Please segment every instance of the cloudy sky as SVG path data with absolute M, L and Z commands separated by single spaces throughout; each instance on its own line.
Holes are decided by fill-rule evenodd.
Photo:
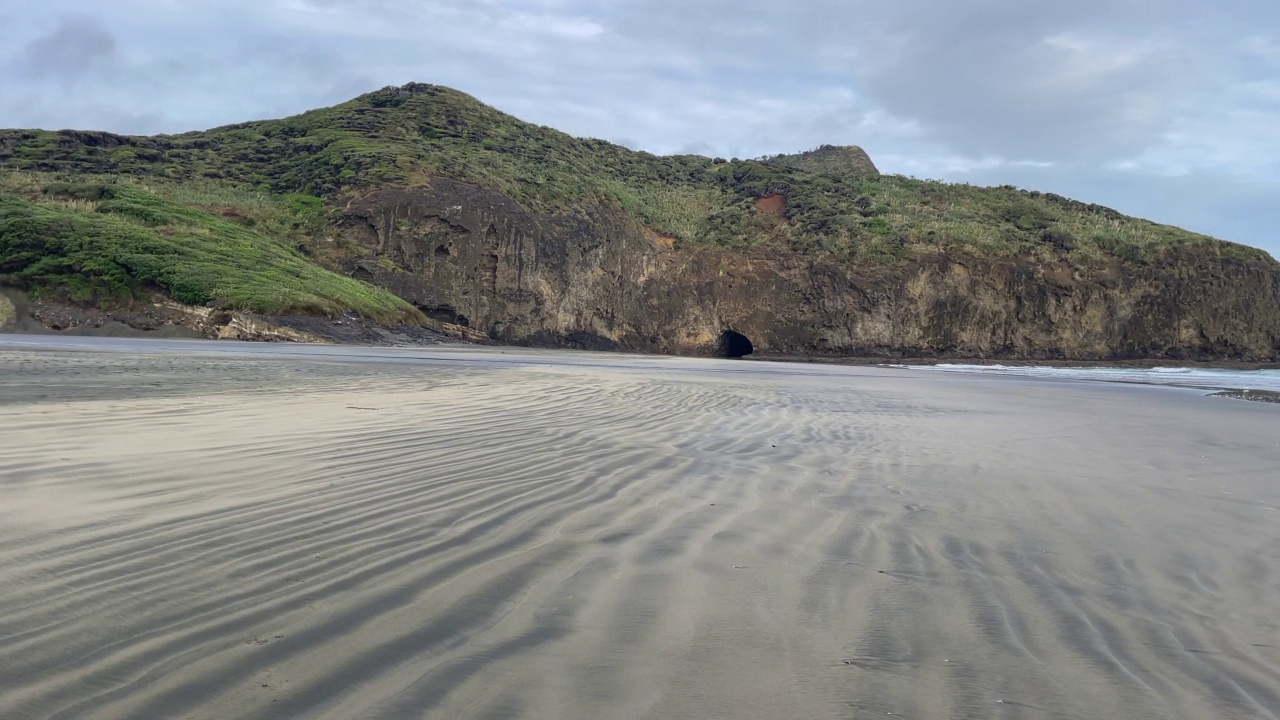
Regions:
M 979 184 L 1011 184 L 1055 192 L 1261 247 L 1280 257 L 1280 2 L 1271 0 L 776 0 L 34 0 L 0 3 L 0 127 L 103 128 L 126 133 L 174 132 L 287 114 L 337 102 L 381 86 L 417 81 L 449 85 L 528 120 L 658 153 L 686 152 L 745 157 L 807 149 L 823 143 L 863 145 L 884 171 Z

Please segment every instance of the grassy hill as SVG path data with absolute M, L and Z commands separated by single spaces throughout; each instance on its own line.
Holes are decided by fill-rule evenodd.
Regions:
M 1257 260 L 1266 253 L 1055 196 L 1008 187 L 985 188 L 880 174 L 861 149 L 827 147 L 796 155 L 732 161 L 694 156 L 657 156 L 523 122 L 459 92 L 438 86 L 416 84 L 382 89 L 336 106 L 280 120 L 258 121 L 174 136 L 132 137 L 99 132 L 0 130 L 0 278 L 35 291 L 62 293 L 80 301 L 107 302 L 155 287 L 189 303 L 234 306 L 267 313 L 353 309 L 371 318 L 409 318 L 417 311 L 387 293 L 322 269 L 304 255 L 306 237 L 323 227 L 328 212 L 367 189 L 383 187 L 426 188 L 434 178 L 448 178 L 501 192 L 534 213 L 582 217 L 602 207 L 619 212 L 639 227 L 673 238 L 677 246 L 708 246 L 747 250 L 779 249 L 851 264 L 893 266 L 940 254 L 1068 262 L 1086 272 L 1115 260 L 1143 264 L 1171 246 L 1205 245 L 1222 254 Z
M 378 322 L 399 323 L 421 319 L 414 308 L 391 294 L 321 268 L 290 244 L 320 216 L 316 198 L 283 196 L 276 200 L 257 193 L 237 193 L 219 188 L 197 191 L 194 183 L 157 186 L 158 190 L 135 182 L 86 176 L 71 184 L 32 173 L 0 174 L 0 277 L 17 286 L 93 305 L 124 304 L 158 290 L 182 303 L 273 314 L 337 314 L 350 309 Z

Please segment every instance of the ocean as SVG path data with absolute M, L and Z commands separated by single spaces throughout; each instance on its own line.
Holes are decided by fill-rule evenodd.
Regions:
M 904 365 L 913 369 L 930 369 L 935 371 L 1038 377 L 1049 379 L 1102 381 L 1172 386 L 1210 390 L 1264 390 L 1280 392 L 1280 370 L 1245 370 L 1190 368 L 1131 368 L 1019 366 L 962 364 L 940 364 L 936 365 Z

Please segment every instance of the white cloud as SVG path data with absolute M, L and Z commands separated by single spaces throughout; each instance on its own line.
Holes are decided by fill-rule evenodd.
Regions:
M 1257 59 L 1280 65 L 1280 41 L 1270 37 L 1259 35 L 1254 35 L 1243 39 L 1239 46 L 1243 52 Z

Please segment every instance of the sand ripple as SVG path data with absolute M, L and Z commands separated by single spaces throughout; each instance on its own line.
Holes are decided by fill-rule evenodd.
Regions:
M 680 361 L 579 363 L 386 365 L 0 351 L 0 718 L 872 718 L 1280 718 L 1280 414 L 1270 407 L 1166 392 L 881 370 Z

